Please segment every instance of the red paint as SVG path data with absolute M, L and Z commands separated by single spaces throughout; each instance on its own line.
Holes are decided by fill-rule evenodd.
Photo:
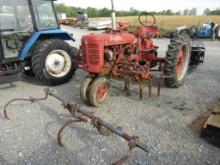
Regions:
M 102 84 L 100 87 L 99 86 L 96 94 L 96 97 L 97 101 L 102 102 L 100 101 L 104 100 L 107 95 L 109 91 L 109 86 L 106 84 Z
M 118 27 L 116 31 L 109 30 L 103 34 L 91 34 L 87 35 L 82 38 L 82 44 L 83 66 L 86 71 L 92 74 L 97 74 L 105 73 L 110 74 L 110 73 L 114 76 L 128 76 L 132 75 L 137 80 L 141 78 L 150 79 L 152 75 L 149 69 L 155 66 L 163 61 L 157 57 L 157 52 L 152 39 L 153 38 L 159 35 L 159 31 L 156 26 L 144 27 L 138 27 L 134 35 L 123 31 L 127 28 L 127 24 L 121 23 L 123 24 L 118 24 Z M 105 58 L 105 49 L 111 50 L 113 58 L 110 64 Z M 107 67 L 107 71 L 102 69 Z M 133 66 L 134 71 L 130 71 Z M 138 63 L 142 62 L 143 64 Z M 114 66 L 111 64 L 114 63 Z
M 83 62 L 84 69 L 91 73 L 100 73 L 101 69 L 104 64 L 104 48 L 108 46 L 112 46 L 125 44 L 129 44 L 134 42 L 135 40 L 135 36 L 131 34 L 125 33 L 119 34 L 121 33 L 116 33 L 118 34 L 92 34 L 84 36 L 81 41 L 82 46 Z
M 184 67 L 186 60 L 186 55 L 185 50 L 186 52 L 185 48 L 186 50 L 185 46 L 183 46 L 178 54 L 177 59 L 176 71 L 177 77 L 181 77 Z
M 153 38 L 158 37 L 160 33 L 159 28 L 156 26 L 151 26 L 147 27 L 138 27 L 135 33 L 136 38 L 137 37 L 141 37 L 142 35 L 151 34 L 152 34 Z

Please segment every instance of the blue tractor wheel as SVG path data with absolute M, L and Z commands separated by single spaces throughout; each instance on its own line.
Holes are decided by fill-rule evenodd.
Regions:
M 50 39 L 42 41 L 35 47 L 35 48 L 33 52 L 31 61 L 32 65 L 32 69 L 37 78 L 41 80 L 43 82 L 49 85 L 56 85 L 64 83 L 70 80 L 74 74 L 77 68 L 72 61 L 76 56 L 78 52 L 79 51 L 75 48 L 69 46 L 69 44 L 62 40 L 58 39 Z

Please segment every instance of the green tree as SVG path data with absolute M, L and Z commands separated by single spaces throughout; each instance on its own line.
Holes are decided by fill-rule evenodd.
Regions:
M 98 10 L 94 8 L 88 7 L 85 11 L 88 15 L 88 17 L 97 17 L 98 15 Z
M 216 10 L 211 11 L 207 14 L 210 15 L 220 15 L 220 9 L 216 9 Z
M 211 10 L 208 8 L 206 8 L 203 13 L 203 15 L 208 15 L 209 14 Z
M 189 9 L 185 9 L 183 12 L 184 15 L 189 15 Z
M 62 4 L 56 4 L 56 11 L 59 13 L 65 13 L 67 8 L 64 4 L 60 3 Z
M 111 10 L 107 9 L 108 8 L 104 8 L 98 11 L 98 16 L 101 17 L 109 17 L 111 14 Z
M 197 13 L 197 12 L 196 8 L 192 8 L 189 12 L 189 15 L 196 15 Z
M 98 9 L 90 7 L 89 7 L 85 9 L 77 7 L 73 7 L 67 6 L 64 4 L 63 3 L 59 4 L 56 3 L 55 5 L 57 13 L 66 13 L 67 17 L 75 17 L 78 11 L 83 11 L 88 14 L 88 15 L 90 18 L 95 17 L 110 17 L 111 15 L 111 10 L 106 8 Z M 116 11 L 117 16 L 135 16 L 139 15 L 142 11 L 136 10 L 136 9 L 132 7 L 129 11 Z M 176 12 L 176 13 L 169 9 L 168 10 L 164 10 L 160 12 L 151 12 L 152 14 L 157 15 L 179 15 L 182 13 L 180 12 Z M 187 8 L 187 14 L 189 14 L 189 10 Z

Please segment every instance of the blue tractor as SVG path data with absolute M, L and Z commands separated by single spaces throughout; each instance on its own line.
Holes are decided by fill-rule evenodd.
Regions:
M 197 34 L 197 37 L 200 38 L 211 38 L 213 41 L 215 38 L 215 31 L 214 33 L 215 24 L 212 22 L 211 22 L 207 24 L 203 24 L 203 25 L 199 27 Z
M 71 79 L 77 67 L 73 62 L 74 59 L 78 52 L 76 48 L 70 46 L 66 41 L 74 41 L 74 38 L 67 32 L 61 30 L 58 22 L 53 0 L 0 0 L 0 75 L 2 76 L 18 72 L 22 70 L 27 74 L 33 74 L 42 82 L 49 85 L 55 85 L 63 83 Z

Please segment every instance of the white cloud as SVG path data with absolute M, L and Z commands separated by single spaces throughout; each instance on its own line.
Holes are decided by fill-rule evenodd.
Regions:
M 168 9 L 172 9 L 174 11 L 185 10 L 183 9 L 188 8 L 190 9 L 196 7 L 200 13 L 206 8 L 215 9 L 219 7 L 220 7 L 220 3 L 219 0 L 114 0 L 115 4 L 116 10 L 128 10 L 132 7 L 139 10 L 152 11 L 160 11 Z M 109 0 L 58 0 L 58 3 L 65 3 L 66 5 L 80 7 L 85 8 L 89 7 L 102 8 L 104 7 L 109 8 L 111 7 L 111 1 Z

